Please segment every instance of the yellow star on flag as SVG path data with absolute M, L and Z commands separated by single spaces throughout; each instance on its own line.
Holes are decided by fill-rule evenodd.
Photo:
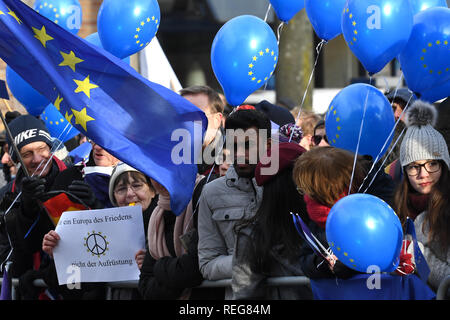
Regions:
M 67 111 L 66 110 L 65 117 L 66 119 L 70 124 L 73 117 L 73 114 L 69 115 Z
M 249 68 L 253 68 L 254 65 L 253 64 L 249 64 Z
M 76 56 L 73 51 L 70 51 L 68 54 L 61 51 L 60 52 L 61 56 L 62 54 L 63 60 L 59 65 L 60 66 L 68 66 L 73 70 L 71 71 L 75 72 L 75 66 L 76 64 L 84 61 Z
M 73 114 L 75 117 L 75 124 L 78 124 L 82 126 L 85 131 L 87 131 L 87 122 L 96 120 L 88 115 L 87 114 L 86 108 L 84 108 L 80 111 L 78 111 L 74 109 L 71 109 Z
M 15 13 L 16 12 L 14 12 L 10 10 L 8 13 L 10 15 L 20 24 L 23 22 L 19 19 Z
M 38 39 L 45 48 L 46 48 L 46 42 L 54 39 L 53 37 L 49 36 L 46 32 L 45 26 L 42 26 L 41 30 L 37 29 L 33 27 L 32 28 L 35 35 L 34 37 Z
M 60 105 L 63 100 L 63 98 L 59 96 L 59 93 L 58 96 L 53 104 L 59 112 L 60 108 Z
M 82 81 L 74 79 L 73 78 L 74 82 L 79 86 L 75 89 L 74 93 L 84 92 L 90 99 L 90 90 L 96 88 L 98 88 L 98 86 L 92 83 L 90 83 L 89 75 Z

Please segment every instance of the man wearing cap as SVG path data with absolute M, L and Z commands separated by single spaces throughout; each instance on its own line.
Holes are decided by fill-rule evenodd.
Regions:
M 398 141 L 396 145 L 392 148 L 392 145 L 396 142 L 401 133 L 405 128 L 403 111 L 407 105 L 410 106 L 416 99 L 413 93 L 412 93 L 406 88 L 400 88 L 396 90 L 394 89 L 384 94 L 390 103 L 391 103 L 396 123 L 396 125 L 391 144 L 388 149 L 389 151 L 393 149 L 388 156 L 387 152 L 381 160 L 382 163 L 387 156 L 386 162 L 385 160 L 386 165 L 385 172 L 389 174 L 393 179 L 395 184 L 400 183 L 402 176 L 402 169 L 397 160 L 399 158 L 400 148 L 401 143 L 403 138 L 401 137 Z M 398 121 L 399 117 L 401 121 Z
M 11 276 L 18 277 L 33 267 L 33 254 L 37 251 L 30 248 L 24 239 L 27 234 L 26 228 L 38 219 L 50 226 L 52 224 L 45 211 L 40 205 L 39 200 L 50 188 L 56 176 L 62 171 L 66 169 L 66 165 L 60 160 L 51 154 L 52 141 L 49 132 L 42 121 L 31 115 L 23 115 L 16 118 L 8 124 L 15 144 L 20 155 L 24 167 L 19 169 L 15 179 L 9 183 L 0 190 L 1 201 L 0 208 L 5 215 L 5 223 L 0 231 L 0 257 L 4 262 L 10 253 L 12 244 L 13 249 L 10 259 L 13 263 L 11 270 Z M 12 141 L 8 139 L 9 153 L 13 163 L 18 163 L 18 156 L 12 147 Z M 11 245 L 8 236 L 11 240 Z

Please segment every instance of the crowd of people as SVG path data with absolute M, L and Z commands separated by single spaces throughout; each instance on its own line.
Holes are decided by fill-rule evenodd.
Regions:
M 355 156 L 352 152 L 329 146 L 323 116 L 296 108 L 292 110 L 264 101 L 231 109 L 219 93 L 207 86 L 194 86 L 181 90 L 180 94 L 203 111 L 209 120 L 202 149 L 213 152 L 215 163 L 198 163 L 198 172 L 191 200 L 182 213 L 177 216 L 172 212 L 170 194 L 163 185 L 127 164 L 126 155 L 119 160 L 93 141 L 87 140 L 93 146 L 88 160 L 75 163 L 66 152 L 58 156 L 56 145 L 42 121 L 35 116 L 8 113 L 7 122 L 15 144 L 6 135 L 2 148 L 4 185 L 0 192 L 2 220 L 0 232 L 0 261 L 11 277 L 19 279 L 19 299 L 105 299 L 105 283 L 83 283 L 76 289 L 59 284 L 52 253 L 61 239 L 43 203 L 57 194 L 63 193 L 87 209 L 99 209 L 135 205 L 141 205 L 145 236 L 145 247 L 133 253 L 140 272 L 138 287 L 133 289 L 114 289 L 112 298 L 121 300 L 230 299 L 314 299 L 310 285 L 274 287 L 266 286 L 268 278 L 282 276 L 305 276 L 311 279 L 337 278 L 345 281 L 361 273 L 348 266 L 332 255 L 326 258 L 316 254 L 295 227 L 290 213 L 298 213 L 323 246 L 328 247 L 325 228 L 328 214 L 335 203 L 344 197 L 362 190 L 387 202 L 394 209 L 405 229 L 407 217 L 413 220 L 421 249 L 430 269 L 427 285 L 435 293 L 444 278 L 450 274 L 450 189 L 448 140 L 435 127 L 439 116 L 435 106 L 413 97 L 406 88 L 386 93 L 398 121 L 393 142 L 400 136 L 384 166 L 366 155 Z M 406 242 L 398 268 L 392 275 L 399 277 L 417 274 L 413 251 L 408 250 Z M 225 149 L 225 130 L 243 130 L 244 140 L 235 139 L 232 150 Z M 231 279 L 231 287 L 198 288 L 203 280 Z M 43 279 L 48 286 L 44 289 L 34 286 L 34 279 Z M 267 170 L 276 161 L 276 170 Z

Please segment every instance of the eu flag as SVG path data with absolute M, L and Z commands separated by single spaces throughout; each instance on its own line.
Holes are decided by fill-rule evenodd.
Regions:
M 38 91 L 49 99 L 65 118 L 69 122 L 82 133 L 97 143 L 116 157 L 148 175 L 167 188 L 171 197 L 171 209 L 176 214 L 180 214 L 187 205 L 191 198 L 197 172 L 196 160 L 201 148 L 202 140 L 207 124 L 207 118 L 202 111 L 176 93 L 143 78 L 132 68 L 118 58 L 70 33 L 39 14 L 20 1 L 14 0 L 0 0 L 0 56 L 9 66 Z M 181 150 L 190 156 L 190 161 L 186 161 L 186 155 L 181 163 L 172 159 L 173 150 L 180 142 L 173 138 L 173 133 L 180 130 L 186 134 L 182 137 L 184 145 L 190 146 L 189 150 Z M 186 135 L 190 140 L 186 144 Z

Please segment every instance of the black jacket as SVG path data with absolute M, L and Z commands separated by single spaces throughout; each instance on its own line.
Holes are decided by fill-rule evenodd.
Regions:
M 36 202 L 35 206 L 24 208 L 22 197 L 19 197 L 6 215 L 0 231 L 0 258 L 4 261 L 11 250 L 9 245 L 8 234 L 14 249 L 9 259 L 12 263 L 11 269 L 10 273 L 12 277 L 19 277 L 27 271 L 33 268 L 33 255 L 40 252 L 42 243 L 43 236 L 50 230 L 54 228 L 53 223 L 48 216 L 45 210 Z M 21 169 L 15 179 L 5 186 L 0 191 L 2 198 L 0 208 L 2 213 L 6 212 L 13 202 L 21 190 L 21 183 L 24 175 Z M 50 172 L 45 178 L 45 188 L 48 192 L 56 177 L 65 167 L 60 160 L 54 158 Z

